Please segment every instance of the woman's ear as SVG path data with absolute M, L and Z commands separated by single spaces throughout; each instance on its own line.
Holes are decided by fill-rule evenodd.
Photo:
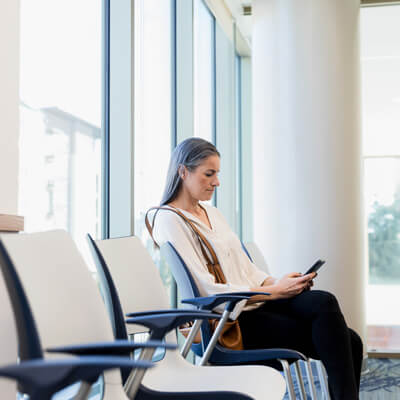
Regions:
M 187 171 L 185 166 L 184 165 L 180 165 L 178 169 L 178 172 L 181 179 L 185 179 L 186 175 L 186 171 Z

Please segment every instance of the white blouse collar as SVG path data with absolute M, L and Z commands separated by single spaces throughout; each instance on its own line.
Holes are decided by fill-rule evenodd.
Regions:
M 201 203 L 199 203 L 202 208 L 206 211 L 211 227 L 211 230 L 209 226 L 208 226 L 196 216 L 193 214 L 187 211 L 177 207 L 173 207 L 168 205 L 166 206 L 170 208 L 175 208 L 180 211 L 188 218 L 192 221 L 200 225 L 210 232 L 213 232 L 215 228 L 214 222 L 212 219 L 211 212 L 210 214 L 211 206 L 210 208 L 207 204 Z

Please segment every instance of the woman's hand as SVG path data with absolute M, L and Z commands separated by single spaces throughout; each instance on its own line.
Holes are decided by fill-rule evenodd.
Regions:
M 275 298 L 288 298 L 293 297 L 299 294 L 303 291 L 310 287 L 310 283 L 316 274 L 314 273 L 303 275 L 297 272 L 293 272 L 286 275 L 279 279 L 274 286 L 276 286 Z
M 286 275 L 281 278 L 271 285 L 264 285 L 258 288 L 252 289 L 255 291 L 260 291 L 264 290 L 270 293 L 269 299 L 280 299 L 293 297 L 299 294 L 305 290 L 309 290 L 313 284 L 312 280 L 316 275 L 316 273 L 312 273 L 305 275 L 295 272 Z

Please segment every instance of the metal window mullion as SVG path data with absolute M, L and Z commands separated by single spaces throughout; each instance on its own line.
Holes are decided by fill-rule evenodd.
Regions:
M 241 71 L 241 58 L 239 55 L 236 72 L 237 76 L 236 82 L 237 88 L 236 98 L 237 104 L 237 112 L 238 114 L 236 119 L 237 127 L 237 138 L 238 150 L 237 148 L 238 175 L 237 179 L 238 185 L 237 192 L 238 190 L 238 233 L 241 240 L 243 240 L 243 185 L 242 187 L 243 179 L 243 166 L 242 159 L 243 155 L 242 136 L 242 108 Z M 235 66 L 236 64 L 236 58 L 235 60 Z
M 176 26 L 177 16 L 177 0 L 171 0 L 171 71 L 171 152 L 176 147 L 178 134 L 177 133 L 177 117 L 178 119 L 177 110 L 177 30 Z M 178 293 L 177 284 L 174 278 L 171 275 L 171 306 L 176 309 L 178 305 Z
M 102 176 L 101 195 L 102 199 L 101 222 L 101 238 L 105 239 L 109 238 L 110 232 L 110 155 L 109 151 L 110 145 L 110 0 L 103 0 L 102 5 L 103 17 L 102 42 L 103 40 L 102 73 L 102 121 L 102 149 L 101 166 Z
M 216 74 L 217 68 L 216 63 L 217 65 L 216 42 L 216 20 L 214 15 L 212 15 L 212 49 L 211 53 L 212 63 L 212 83 L 211 81 L 212 89 L 212 141 L 215 146 L 217 143 L 217 92 L 216 88 L 217 80 Z M 219 206 L 218 205 L 218 190 L 215 190 L 212 202 L 215 207 Z

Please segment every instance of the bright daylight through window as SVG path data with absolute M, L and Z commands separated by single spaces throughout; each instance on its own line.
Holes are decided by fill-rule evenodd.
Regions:
M 400 124 L 400 5 L 361 8 L 362 98 L 362 111 L 364 167 L 365 179 L 364 183 L 365 203 L 365 212 L 367 219 L 368 245 L 368 283 L 366 296 L 367 304 L 368 348 L 373 349 L 400 350 L 400 316 L 398 310 L 400 298 Z
M 88 258 L 85 236 L 87 232 L 99 238 L 101 230 L 101 73 L 102 2 L 97 0 L 78 1 L 74 0 L 63 1 L 41 0 L 33 1 L 21 0 L 21 29 L 20 112 L 21 127 L 20 136 L 20 157 L 19 212 L 26 217 L 26 232 L 53 229 L 65 229 L 70 232 Z

